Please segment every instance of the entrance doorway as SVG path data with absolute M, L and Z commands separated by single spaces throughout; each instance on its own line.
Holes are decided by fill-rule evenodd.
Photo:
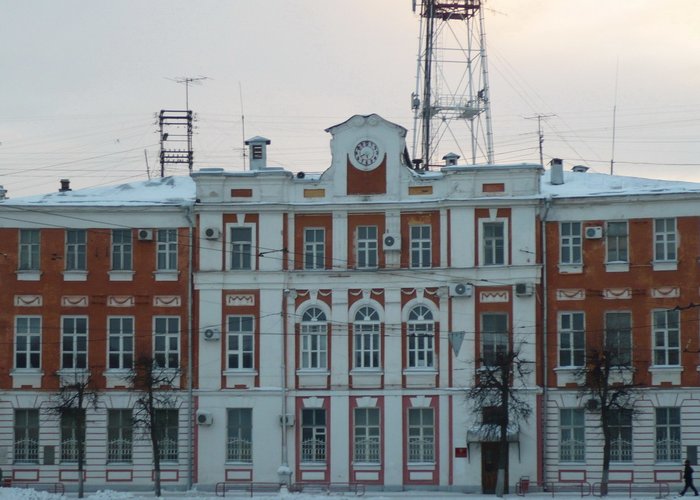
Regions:
M 488 442 L 481 442 L 481 449 L 482 477 L 482 494 L 495 494 L 496 490 L 497 475 L 498 471 L 499 451 L 500 443 Z M 508 484 L 508 467 L 506 461 L 506 471 L 505 484 Z

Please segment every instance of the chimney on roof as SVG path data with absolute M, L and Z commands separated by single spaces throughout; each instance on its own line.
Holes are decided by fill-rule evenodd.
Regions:
M 572 167 L 572 171 L 578 173 L 584 173 L 588 171 L 589 169 L 590 168 L 584 165 L 576 165 Z
M 266 168 L 266 146 L 272 142 L 269 139 L 257 136 L 245 141 L 245 145 L 249 146 L 249 166 L 250 170 L 262 170 Z
M 457 161 L 461 157 L 455 153 L 450 152 L 441 158 L 445 161 L 445 165 L 448 166 L 452 166 L 457 165 Z
M 7 199 L 6 195 L 7 191 L 8 190 L 4 189 L 4 186 L 0 185 L 0 200 L 2 200 Z
M 60 180 L 61 186 L 58 192 L 64 192 L 71 191 L 70 184 L 70 180 L 68 179 L 62 179 Z
M 560 185 L 564 183 L 563 168 L 563 161 L 558 158 L 553 158 L 550 163 L 551 170 L 550 171 L 550 181 L 552 185 Z

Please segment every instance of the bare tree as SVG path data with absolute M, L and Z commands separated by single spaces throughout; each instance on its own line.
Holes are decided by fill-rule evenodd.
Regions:
M 607 495 L 608 491 L 610 464 L 613 444 L 625 438 L 613 430 L 619 428 L 620 419 L 632 419 L 635 414 L 635 403 L 639 395 L 640 384 L 634 384 L 633 369 L 627 352 L 614 349 L 606 350 L 591 349 L 587 354 L 586 362 L 578 374 L 583 383 L 578 394 L 586 400 L 585 405 L 587 410 L 599 412 L 599 423 L 604 437 L 603 452 L 603 462 L 601 480 L 601 496 Z
M 526 386 L 527 377 L 532 371 L 532 363 L 521 358 L 521 348 L 505 352 L 497 352 L 492 358 L 479 360 L 480 366 L 477 371 L 474 384 L 466 395 L 473 403 L 473 411 L 480 423 L 480 431 L 486 440 L 499 442 L 499 454 L 496 493 L 499 497 L 509 492 L 505 476 L 509 453 L 508 428 L 510 424 L 517 424 L 528 419 L 533 409 L 520 391 Z M 493 418 L 482 418 L 489 412 Z
M 155 489 L 156 496 L 161 497 L 161 458 L 177 451 L 177 435 L 173 438 L 168 435 L 169 423 L 174 410 L 179 407 L 179 399 L 176 393 L 177 389 L 173 384 L 179 376 L 179 370 L 170 368 L 162 368 L 153 357 L 143 356 L 135 361 L 132 373 L 129 377 L 129 381 L 133 390 L 139 393 L 135 402 L 133 420 L 135 427 L 140 428 L 149 438 L 151 443 L 154 469 Z
M 84 498 L 85 439 L 86 435 L 86 410 L 90 408 L 97 410 L 100 394 L 90 372 L 76 371 L 71 374 L 59 374 L 60 385 L 58 393 L 54 394 L 49 400 L 48 405 L 44 407 L 44 411 L 48 414 L 58 418 L 61 426 L 61 455 L 68 460 L 76 460 L 78 470 L 78 498 Z

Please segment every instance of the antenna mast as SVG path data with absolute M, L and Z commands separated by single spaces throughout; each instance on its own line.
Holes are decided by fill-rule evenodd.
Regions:
M 412 95 L 411 104 L 414 114 L 413 158 L 421 158 L 424 170 L 435 164 L 437 157 L 455 149 L 471 163 L 493 163 L 493 143 L 482 0 L 414 0 L 413 9 L 420 14 L 419 48 L 415 91 Z

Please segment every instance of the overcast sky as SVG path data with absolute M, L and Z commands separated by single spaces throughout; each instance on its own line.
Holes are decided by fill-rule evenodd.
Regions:
M 322 171 L 330 165 L 329 135 L 323 130 L 356 114 L 376 113 L 409 129 L 410 142 L 413 123 L 409 96 L 414 92 L 419 19 L 412 11 L 411 0 L 22 0 L 0 0 L 0 181 L 13 197 L 55 191 L 65 176 L 78 188 L 147 178 L 146 161 L 155 173 L 159 154 L 156 113 L 161 109 L 184 109 L 186 88 L 173 79 L 203 76 L 209 78 L 189 88 L 190 108 L 196 113 L 195 168 L 243 169 L 241 115 L 245 114 L 245 137 L 261 135 L 272 140 L 267 161 L 297 171 Z M 613 106 L 617 104 L 615 174 L 700 181 L 700 1 L 696 0 L 487 0 L 485 12 L 496 162 L 538 162 L 536 122 L 524 118 L 538 114 L 555 114 L 543 122 L 545 162 L 560 156 L 567 166 L 586 163 L 595 172 L 608 173 L 612 151 Z

